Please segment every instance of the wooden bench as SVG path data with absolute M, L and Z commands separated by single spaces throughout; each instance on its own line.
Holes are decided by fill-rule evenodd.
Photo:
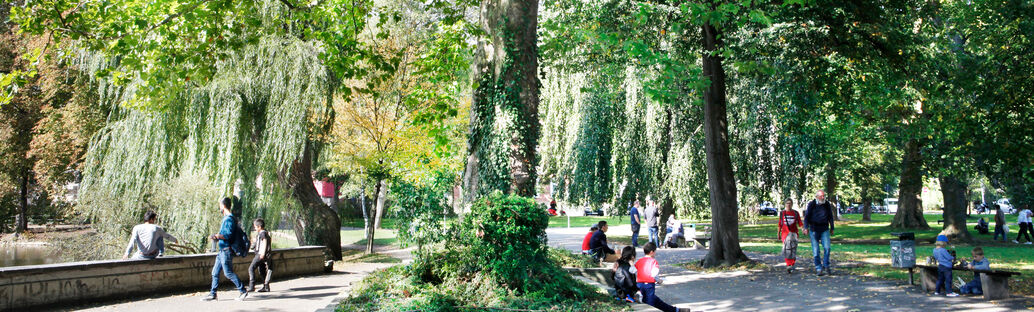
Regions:
M 1022 275 L 1018 272 L 999 270 L 972 270 L 965 267 L 958 267 L 953 267 L 953 271 L 960 271 L 980 273 L 982 288 L 984 299 L 989 300 L 1007 299 L 1011 296 L 1011 292 L 1008 281 L 1009 278 L 1015 275 Z M 936 290 L 937 272 L 937 266 L 931 265 L 916 265 L 920 270 L 921 279 L 920 284 L 925 292 L 930 292 Z M 963 280 L 969 280 L 967 275 Z

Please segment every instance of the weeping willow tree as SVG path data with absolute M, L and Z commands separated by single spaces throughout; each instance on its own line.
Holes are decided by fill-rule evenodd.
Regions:
M 238 212 L 243 221 L 262 216 L 275 225 L 283 214 L 293 221 L 298 244 L 329 246 L 335 259 L 340 259 L 339 219 L 333 211 L 321 202 L 311 181 L 313 137 L 325 131 L 332 118 L 331 97 L 339 82 L 320 58 L 324 50 L 319 45 L 292 37 L 267 36 L 217 64 L 211 80 L 203 85 L 178 89 L 162 101 L 160 111 L 126 108 L 119 103 L 131 102 L 135 93 L 147 85 L 139 81 L 121 86 L 100 82 L 101 98 L 113 106 L 108 124 L 93 140 L 86 157 L 80 209 L 93 218 L 99 232 L 111 234 L 126 233 L 148 207 L 157 210 L 168 230 L 183 239 L 192 250 L 201 250 L 207 242 L 205 238 L 219 223 L 218 201 L 222 195 L 239 194 L 243 210 Z M 88 71 L 102 70 L 118 65 L 102 56 L 81 57 L 80 64 Z

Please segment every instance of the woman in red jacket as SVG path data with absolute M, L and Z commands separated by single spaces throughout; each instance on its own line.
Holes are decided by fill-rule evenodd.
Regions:
M 784 210 L 780 212 L 778 219 L 779 238 L 783 243 L 783 248 L 782 253 L 785 259 L 788 274 L 793 272 L 796 259 L 798 238 L 798 228 L 804 225 L 799 213 L 793 209 L 793 199 L 787 199 L 784 203 Z

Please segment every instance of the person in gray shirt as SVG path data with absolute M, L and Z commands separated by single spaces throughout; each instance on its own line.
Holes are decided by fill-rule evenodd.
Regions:
M 644 212 L 644 216 L 646 220 L 646 225 L 649 231 L 649 241 L 654 243 L 656 247 L 660 245 L 658 233 L 659 231 L 658 222 L 658 218 L 659 214 L 658 209 L 656 202 L 651 199 L 648 199 L 646 208 Z
M 160 226 L 156 225 L 157 215 L 154 211 L 147 211 L 144 216 L 145 222 L 134 227 L 127 247 L 122 259 L 128 259 L 135 248 L 138 251 L 133 255 L 132 259 L 153 259 L 164 254 L 164 240 L 167 239 L 174 243 L 179 242 L 176 238 L 163 230 Z

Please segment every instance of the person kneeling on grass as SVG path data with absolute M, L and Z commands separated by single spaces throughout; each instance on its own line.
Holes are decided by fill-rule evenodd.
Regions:
M 938 235 L 935 243 L 936 247 L 933 251 L 933 256 L 936 260 L 938 264 L 938 272 L 935 293 L 935 295 L 940 295 L 946 293 L 948 297 L 958 297 L 957 293 L 953 292 L 952 285 L 952 271 L 953 263 L 955 259 L 946 248 L 949 239 L 944 235 Z
M 975 247 L 972 251 L 973 260 L 968 266 L 969 269 L 974 270 L 990 270 L 989 264 L 989 260 L 984 257 L 984 253 L 981 247 Z M 960 287 L 960 292 L 963 294 L 969 294 L 982 295 L 982 286 L 979 273 L 974 272 L 974 279 L 966 284 Z
M 642 302 L 660 310 L 666 312 L 680 312 L 684 311 L 689 312 L 690 310 L 686 308 L 677 308 L 666 303 L 656 296 L 655 291 L 656 284 L 664 282 L 659 276 L 659 264 L 655 258 L 657 247 L 653 242 L 649 242 L 643 248 L 645 255 L 635 263 L 637 284 L 642 296 Z
M 631 246 L 627 246 L 622 249 L 621 257 L 615 263 L 613 268 L 614 272 L 615 289 L 617 297 L 621 300 L 631 303 L 636 302 L 634 296 L 639 290 L 636 284 L 636 279 L 633 271 L 632 262 L 635 258 L 636 254 L 635 248 Z

